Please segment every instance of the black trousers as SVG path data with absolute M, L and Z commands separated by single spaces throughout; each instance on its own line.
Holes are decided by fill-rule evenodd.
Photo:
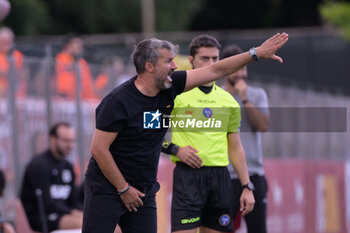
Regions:
M 122 201 L 117 193 L 116 189 L 108 182 L 106 178 L 98 175 L 88 175 L 87 173 L 85 181 L 85 189 L 83 223 L 82 233 L 113 233 L 117 224 L 119 224 L 123 233 L 157 233 L 157 220 L 156 197 L 156 193 L 159 189 L 159 185 L 158 182 L 151 186 L 147 193 L 145 192 L 146 196 L 141 198 L 144 205 L 141 207 L 137 208 L 138 212 L 128 212 Z
M 247 226 L 248 233 L 267 233 L 266 225 L 267 205 L 267 195 L 268 187 L 267 182 L 265 176 L 254 175 L 249 177 L 251 181 L 255 187 L 255 191 L 253 192 L 255 200 L 255 205 L 253 211 L 248 214 L 244 217 L 246 222 Z M 239 199 L 242 192 L 242 185 L 238 179 L 232 179 L 234 194 L 234 216 L 239 211 L 240 205 Z

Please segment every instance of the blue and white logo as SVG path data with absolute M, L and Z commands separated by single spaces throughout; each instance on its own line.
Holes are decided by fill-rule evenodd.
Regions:
M 223 226 L 228 226 L 230 222 L 230 216 L 227 214 L 225 214 L 221 216 L 219 220 L 220 225 Z
M 143 113 L 143 128 L 146 129 L 160 129 L 161 127 L 161 114 L 158 109 L 157 111 L 147 111 Z
M 204 108 L 203 110 L 203 114 L 206 118 L 210 118 L 213 114 L 212 110 L 209 108 Z

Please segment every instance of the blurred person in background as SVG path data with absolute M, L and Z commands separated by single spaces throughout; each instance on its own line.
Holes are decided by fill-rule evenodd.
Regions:
M 95 82 L 96 90 L 100 97 L 103 97 L 113 89 L 129 79 L 129 76 L 128 76 L 124 73 L 125 69 L 124 61 L 121 57 L 115 56 L 114 57 L 108 58 L 105 62 L 103 66 L 103 70 L 97 77 Z
M 83 233 L 113 233 L 118 223 L 124 233 L 148 233 L 157 231 L 156 194 L 160 187 L 157 178 L 159 158 L 163 140 L 167 130 L 167 127 L 160 127 L 160 116 L 163 114 L 170 115 L 173 108 L 175 97 L 180 94 L 202 84 L 211 82 L 224 76 L 235 72 L 258 57 L 282 62 L 281 58 L 274 53 L 288 41 L 288 33 L 278 33 L 250 51 L 226 59 L 201 68 L 184 71 L 175 71 L 177 67 L 173 60 L 177 51 L 177 46 L 168 41 L 161 40 L 154 38 L 141 40 L 136 46 L 133 52 L 133 59 L 137 74 L 123 84 L 116 88 L 105 97 L 96 109 L 96 123 L 91 148 L 91 156 L 85 178 Z
M 0 0 L 0 20 L 1 20 L 5 19 L 8 15 L 11 9 L 11 5 L 9 1 L 7 0 Z
M 36 155 L 40 154 L 46 150 L 47 149 L 48 141 L 47 133 L 46 131 L 38 130 L 31 135 L 31 144 L 32 148 L 31 149 L 31 154 L 33 158 Z
M 0 213 L 0 233 L 15 233 L 15 231 L 12 225 L 4 220 L 2 217 L 1 212 Z M 3 194 L 6 184 L 6 180 L 5 175 L 1 169 L 0 171 L 0 199 L 3 195 Z
M 89 66 L 85 59 L 83 58 L 84 44 L 83 40 L 79 37 L 75 35 L 69 34 L 64 40 L 63 47 L 62 51 L 55 57 L 56 86 L 55 84 L 56 90 L 55 91 L 57 95 L 70 99 L 74 99 L 76 96 L 76 81 L 78 77 L 76 72 L 80 72 L 81 93 L 81 98 L 86 99 L 94 99 L 98 98 L 95 92 L 94 83 Z
M 254 184 L 255 188 L 254 194 L 255 204 L 253 211 L 244 216 L 247 225 L 248 233 L 266 233 L 267 196 L 268 187 L 264 172 L 262 142 L 261 132 L 265 132 L 269 125 L 268 99 L 265 90 L 261 88 L 248 85 L 246 81 L 248 76 L 247 67 L 245 66 L 238 71 L 230 75 L 225 76 L 225 90 L 232 94 L 240 105 L 242 110 L 242 120 L 241 133 L 240 133 L 242 144 L 245 151 L 248 170 L 251 182 Z M 239 215 L 239 200 L 242 190 L 235 168 L 230 163 L 229 170 L 233 185 L 234 193 L 234 213 Z M 224 48 L 221 55 L 222 59 L 242 53 L 242 49 L 236 45 L 231 45 Z
M 5 27 L 1 27 L 0 30 L 0 97 L 6 96 L 8 91 L 10 82 L 10 78 L 16 78 L 15 83 L 15 88 L 17 96 L 26 96 L 26 87 L 27 85 L 23 75 L 22 76 L 23 60 L 23 54 L 16 49 L 15 50 L 14 35 L 13 31 L 9 28 Z M 11 63 L 12 61 L 14 66 L 11 70 Z
M 228 154 L 238 173 L 242 184 L 244 188 L 241 197 L 241 210 L 244 216 L 254 208 L 254 199 L 249 179 L 243 148 L 240 141 L 239 131 L 241 116 L 239 105 L 230 94 L 219 87 L 213 82 L 208 82 L 176 97 L 173 115 L 181 114 L 181 108 L 186 109 L 191 106 L 194 112 L 197 107 L 202 112 L 208 108 L 216 118 L 224 107 L 228 110 L 227 119 L 219 119 L 228 122 L 228 127 L 218 132 L 192 132 L 187 129 L 172 131 L 172 142 L 167 148 L 163 147 L 162 151 L 171 154 L 171 160 L 177 164 L 174 170 L 173 183 L 172 207 L 171 214 L 172 232 L 195 233 L 200 226 L 200 232 L 225 232 L 233 230 L 232 218 L 233 194 L 231 187 L 231 182 L 227 167 L 229 163 Z M 189 49 L 190 54 L 189 59 L 193 69 L 204 67 L 219 61 L 220 43 L 214 38 L 208 35 L 199 35 L 194 38 L 190 44 Z
M 34 157 L 27 166 L 24 176 L 20 197 L 31 227 L 34 231 L 43 231 L 43 225 L 46 225 L 49 231 L 53 231 L 59 229 L 79 229 L 82 225 L 82 207 L 79 203 L 76 191 L 75 182 L 75 176 L 72 164 L 65 158 L 72 152 L 76 138 L 75 130 L 67 122 L 61 122 L 56 124 L 50 129 L 49 136 L 49 149 L 43 153 Z M 41 202 L 43 205 L 43 209 L 40 209 Z

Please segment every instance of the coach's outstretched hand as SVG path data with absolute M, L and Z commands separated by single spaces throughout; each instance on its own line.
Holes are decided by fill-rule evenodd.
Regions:
M 131 211 L 137 212 L 137 208 L 143 206 L 143 203 L 140 197 L 144 197 L 146 195 L 135 188 L 131 186 L 130 185 L 130 189 L 127 192 L 120 194 L 121 199 L 123 202 L 126 208 L 129 212 L 133 212 Z
M 257 57 L 260 58 L 271 59 L 276 60 L 282 63 L 283 62 L 282 58 L 276 55 L 275 56 L 276 51 L 282 47 L 288 40 L 288 36 L 290 36 L 286 33 L 281 33 L 283 34 L 278 33 L 268 39 L 264 42 L 258 47 L 256 48 L 257 50 Z
M 253 192 L 247 189 L 243 189 L 240 199 L 240 211 L 242 212 L 242 216 L 244 216 L 253 210 L 255 204 L 255 200 L 254 197 Z

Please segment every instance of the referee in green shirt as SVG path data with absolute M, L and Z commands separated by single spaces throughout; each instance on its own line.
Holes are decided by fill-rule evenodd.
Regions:
M 249 179 L 246 163 L 244 150 L 240 142 L 239 130 L 241 117 L 240 106 L 230 94 L 212 82 L 210 82 L 178 96 L 175 100 L 175 107 L 171 115 L 172 117 L 170 124 L 172 128 L 172 143 L 164 142 L 162 151 L 172 155 L 171 160 L 176 163 L 174 173 L 171 218 L 172 232 L 196 233 L 199 227 L 201 233 L 218 232 L 227 232 L 233 230 L 232 216 L 233 196 L 230 178 L 227 168 L 230 158 L 244 188 L 240 200 L 240 209 L 244 215 L 251 211 L 254 206 L 253 187 Z M 189 60 L 194 69 L 209 65 L 219 60 L 220 43 L 214 38 L 207 35 L 199 35 L 193 39 L 190 45 L 190 55 Z

